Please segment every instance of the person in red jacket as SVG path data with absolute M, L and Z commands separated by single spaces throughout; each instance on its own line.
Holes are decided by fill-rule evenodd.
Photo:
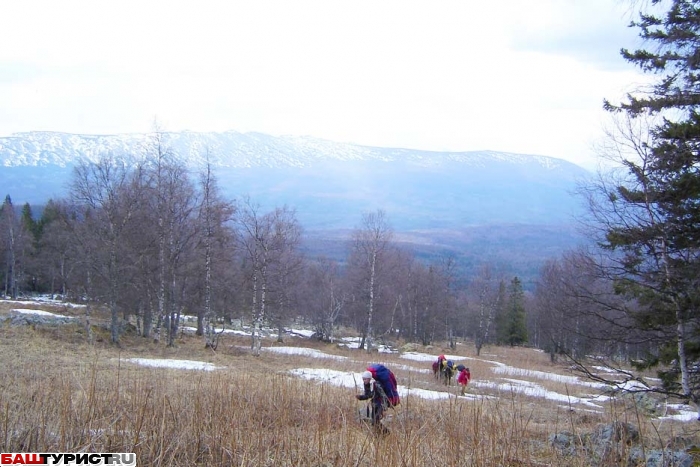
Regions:
M 461 391 L 460 395 L 464 396 L 465 394 L 466 387 L 470 381 L 471 377 L 470 371 L 468 367 L 461 367 L 457 380 L 461 387 Z

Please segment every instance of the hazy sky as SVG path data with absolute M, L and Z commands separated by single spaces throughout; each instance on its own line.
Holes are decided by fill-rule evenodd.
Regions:
M 497 2 L 466 0 L 427 2 L 381 0 L 343 2 L 330 0 L 238 1 L 50 1 L 12 0 L 0 2 L 0 137 L 23 131 L 44 130 L 88 134 L 141 133 L 150 131 L 156 118 L 164 131 L 255 131 L 277 135 L 304 135 L 368 145 L 459 151 L 488 149 L 560 157 L 591 168 L 596 164 L 592 144 L 602 136 L 604 97 L 618 102 L 626 92 L 638 87 L 645 78 L 619 56 L 620 47 L 638 47 L 637 30 L 626 27 L 632 18 L 629 2 L 614 0 L 504 0 Z

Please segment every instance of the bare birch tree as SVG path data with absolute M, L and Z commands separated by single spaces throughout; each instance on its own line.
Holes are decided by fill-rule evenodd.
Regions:
M 4 285 L 4 295 L 9 296 L 14 299 L 17 298 L 17 248 L 18 250 L 17 238 L 19 234 L 19 226 L 18 217 L 12 202 L 10 195 L 7 195 L 0 210 L 0 226 L 2 233 L 0 240 L 5 258 Z
M 374 331 L 373 326 L 376 296 L 378 288 L 378 278 L 383 266 L 384 256 L 390 247 L 393 236 L 393 232 L 388 222 L 386 215 L 383 210 L 363 214 L 361 225 L 353 232 L 352 241 L 352 250 L 351 254 L 355 259 L 356 264 L 361 270 L 361 278 L 366 296 L 366 313 L 365 326 L 361 347 L 366 348 L 367 352 L 371 352 L 373 347 L 373 337 Z
M 202 307 L 198 307 L 197 320 L 197 334 L 206 336 L 206 347 L 216 349 L 217 345 L 215 328 L 217 314 L 212 300 L 214 285 L 212 274 L 214 269 L 215 253 L 222 251 L 216 247 L 223 244 L 229 248 L 233 248 L 233 243 L 226 240 L 226 236 L 231 239 L 234 233 L 227 228 L 227 224 L 233 220 L 235 210 L 233 205 L 221 199 L 216 179 L 211 170 L 211 165 L 207 163 L 205 169 L 200 175 L 200 186 L 202 193 L 202 201 L 199 207 L 199 223 L 201 224 L 200 245 L 204 258 L 204 302 Z
M 484 263 L 479 269 L 477 275 L 473 278 L 468 287 L 469 294 L 471 298 L 470 304 L 475 317 L 473 333 L 474 341 L 477 355 L 479 355 L 484 345 L 490 343 L 492 337 L 494 322 L 498 308 L 499 292 L 499 285 L 504 279 L 502 275 L 497 275 L 492 266 Z
M 294 291 L 298 288 L 299 278 L 304 262 L 299 247 L 301 240 L 301 228 L 292 209 L 284 208 L 274 210 L 273 251 L 270 262 L 269 282 L 274 295 L 274 307 L 271 311 L 271 320 L 278 332 L 277 342 L 282 342 L 285 323 L 289 320 L 295 308 L 296 298 Z
M 293 251 L 298 244 L 300 228 L 296 220 L 294 212 L 286 207 L 276 208 L 272 211 L 265 214 L 260 214 L 260 206 L 254 203 L 249 199 L 244 199 L 240 214 L 237 218 L 240 232 L 238 236 L 241 251 L 246 255 L 247 266 L 251 287 L 251 312 L 253 324 L 251 347 L 255 355 L 259 355 L 261 344 L 261 335 L 263 326 L 268 318 L 268 289 L 271 283 L 270 274 L 275 273 L 274 268 L 279 265 L 284 255 Z M 279 273 L 285 274 L 291 271 L 282 269 Z
M 322 257 L 308 265 L 305 279 L 306 287 L 304 291 L 307 298 L 304 303 L 310 314 L 316 337 L 320 340 L 328 342 L 334 342 L 334 331 L 338 320 L 349 299 L 347 290 L 343 286 L 340 268 L 337 262 L 326 257 Z
M 125 231 L 139 205 L 140 198 L 133 188 L 132 169 L 125 158 L 120 158 L 110 154 L 105 154 L 95 163 L 84 161 L 75 167 L 71 190 L 72 199 L 75 204 L 83 207 L 82 219 L 88 228 L 84 232 L 85 236 L 91 233 L 90 238 L 80 239 L 86 247 L 87 259 L 90 269 L 106 283 L 106 298 L 111 314 L 111 342 L 119 345 L 120 325 L 117 302 L 122 270 L 126 266 L 119 254 L 119 250 L 122 246 Z

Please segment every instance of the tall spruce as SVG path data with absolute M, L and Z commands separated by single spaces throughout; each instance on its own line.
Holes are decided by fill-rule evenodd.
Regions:
M 508 288 L 508 298 L 506 308 L 506 342 L 512 346 L 524 344 L 528 341 L 528 336 L 526 320 L 526 315 L 524 303 L 524 293 L 520 279 L 515 276 L 511 281 Z
M 635 301 L 635 310 L 632 315 L 637 329 L 663 337 L 657 351 L 640 363 L 641 367 L 664 363 L 671 369 L 660 373 L 667 393 L 679 395 L 696 403 L 700 402 L 700 289 L 700 263 L 698 254 L 700 250 L 700 113 L 700 1 L 653 1 L 649 4 L 657 13 L 643 13 L 630 26 L 637 27 L 648 48 L 634 51 L 622 50 L 622 56 L 645 72 L 655 75 L 654 86 L 627 96 L 625 102 L 615 105 L 606 100 L 605 106 L 609 111 L 624 115 L 630 121 L 652 121 L 644 138 L 635 139 L 628 133 L 637 157 L 626 157 L 622 161 L 628 173 L 627 179 L 608 192 L 609 213 L 618 212 L 618 222 L 606 223 L 606 236 L 601 246 L 617 255 L 614 289 L 621 295 Z
M 508 342 L 508 336 L 507 293 L 507 282 L 502 278 L 499 282 L 497 295 L 496 299 L 494 323 L 495 327 L 495 341 L 499 344 L 504 344 Z

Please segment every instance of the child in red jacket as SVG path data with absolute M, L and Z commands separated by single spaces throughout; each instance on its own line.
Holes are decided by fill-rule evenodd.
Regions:
M 470 370 L 466 367 L 461 367 L 457 380 L 461 387 L 461 391 L 460 395 L 464 396 L 465 394 L 466 387 L 469 382 L 471 378 Z

